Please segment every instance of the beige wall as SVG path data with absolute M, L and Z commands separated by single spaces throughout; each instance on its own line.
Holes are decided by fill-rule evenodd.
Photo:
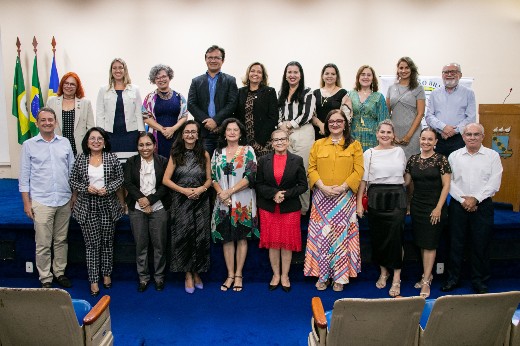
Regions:
M 470 0 L 466 1 L 418 0 L 363 1 L 343 0 L 228 1 L 190 0 L 137 1 L 51 0 L 1 0 L 0 15 L 4 69 L 3 78 L 7 92 L 6 99 L 11 167 L 0 167 L 0 177 L 17 177 L 20 146 L 16 138 L 16 120 L 11 114 L 11 93 L 16 53 L 15 41 L 18 35 L 22 43 L 22 63 L 27 87 L 30 83 L 33 57 L 31 42 L 35 34 L 39 42 L 39 75 L 43 90 L 46 95 L 52 55 L 50 43 L 53 34 L 57 41 L 57 65 L 60 76 L 71 70 L 79 74 L 85 87 L 86 95 L 94 105 L 99 87 L 107 82 L 109 63 L 114 57 L 122 57 L 127 61 L 132 79 L 144 95 L 154 88 L 146 81 L 150 67 L 157 63 L 170 64 L 176 73 L 171 87 L 187 96 L 191 78 L 205 72 L 204 51 L 213 43 L 226 48 L 226 60 L 222 70 L 240 78 L 250 62 L 258 60 L 266 64 L 273 85 L 278 91 L 285 64 L 291 60 L 299 60 L 304 68 L 307 86 L 318 88 L 320 68 L 326 63 L 334 61 L 340 68 L 344 87 L 351 89 L 357 67 L 366 63 L 374 66 L 378 74 L 394 74 L 396 60 L 403 55 L 412 56 L 422 75 L 438 75 L 443 64 L 454 61 L 461 63 L 464 75 L 475 78 L 474 88 L 478 103 L 501 103 L 511 86 L 514 90 L 507 103 L 520 103 L 520 44 L 520 0 Z

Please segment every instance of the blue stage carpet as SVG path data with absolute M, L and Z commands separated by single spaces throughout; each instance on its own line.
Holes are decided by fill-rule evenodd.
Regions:
M 206 284 L 203 290 L 198 290 L 192 295 L 186 294 L 181 283 L 169 284 L 162 293 L 155 291 L 151 285 L 145 293 L 136 292 L 136 283 L 132 281 L 114 281 L 112 290 L 101 289 L 101 294 L 111 295 L 111 304 L 112 326 L 116 345 L 132 346 L 137 345 L 210 345 L 214 346 L 227 345 L 307 345 L 307 337 L 310 330 L 311 308 L 311 299 L 315 296 L 321 297 L 325 310 L 331 310 L 335 300 L 345 297 L 380 298 L 388 297 L 389 284 L 386 289 L 377 289 L 372 281 L 363 281 L 353 280 L 342 292 L 335 292 L 330 289 L 319 292 L 314 288 L 314 282 L 294 282 L 291 293 L 286 293 L 279 289 L 270 293 L 267 288 L 267 283 L 250 283 L 244 280 L 244 290 L 240 292 L 220 292 L 220 283 L 211 282 Z M 87 281 L 75 280 L 73 288 L 67 290 L 73 298 L 84 299 L 94 305 L 100 297 L 94 298 L 89 296 L 89 286 Z M 520 290 L 520 278 L 493 280 L 490 290 L 495 292 Z M 0 286 L 15 287 L 38 287 L 38 281 L 29 279 L 0 279 Z M 418 295 L 419 290 L 413 288 L 414 281 L 402 282 L 402 296 Z M 472 293 L 469 282 L 464 280 L 462 288 L 455 290 L 452 294 L 465 294 Z M 432 287 L 432 299 L 440 296 L 440 281 L 435 278 Z

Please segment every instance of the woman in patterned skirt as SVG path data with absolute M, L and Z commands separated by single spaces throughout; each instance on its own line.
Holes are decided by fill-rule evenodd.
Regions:
M 278 129 L 272 133 L 271 142 L 275 152 L 268 154 L 259 159 L 256 183 L 257 195 L 257 202 L 259 209 L 261 229 L 260 240 L 260 248 L 269 248 L 269 258 L 273 272 L 273 276 L 269 286 L 270 291 L 276 289 L 280 284 L 285 292 L 289 292 L 291 288 L 288 274 L 290 267 L 293 251 L 301 251 L 301 238 L 300 217 L 301 203 L 298 197 L 308 189 L 306 174 L 302 158 L 287 151 L 289 143 L 289 136 L 285 131 Z
M 175 272 L 185 272 L 185 291 L 190 294 L 194 292 L 195 288 L 202 289 L 203 285 L 199 273 L 208 271 L 210 262 L 210 210 L 208 189 L 211 185 L 210 157 L 203 147 L 200 138 L 200 125 L 196 122 L 191 120 L 184 123 L 179 130 L 179 134 L 174 143 L 162 183 L 173 190 L 172 202 L 171 249 L 171 260 L 170 271 Z
M 349 92 L 352 104 L 352 110 L 351 131 L 353 138 L 359 141 L 363 147 L 363 151 L 378 145 L 376 134 L 376 128 L 380 122 L 389 117 L 387 106 L 383 95 L 378 90 L 378 81 L 374 69 L 367 65 L 363 65 L 358 70 L 356 76 L 355 88 Z
M 159 64 L 151 68 L 149 75 L 149 81 L 157 86 L 157 89 L 146 96 L 143 102 L 143 112 L 144 122 L 153 128 L 155 136 L 157 140 L 158 154 L 165 157 L 169 157 L 172 145 L 177 135 L 177 131 L 187 119 L 188 112 L 186 100 L 183 95 L 170 88 L 170 83 L 174 76 L 172 68 L 166 65 Z
M 326 137 L 315 142 L 310 153 L 308 174 L 310 187 L 314 188 L 310 218 L 304 269 L 304 275 L 319 277 L 316 286 L 318 290 L 325 290 L 330 281 L 334 282 L 333 287 L 334 291 L 342 291 L 344 285 L 349 283 L 349 277 L 356 277 L 361 268 L 361 263 L 359 241 L 359 228 L 356 213 L 356 195 L 363 172 L 363 156 L 361 144 L 352 138 L 345 113 L 339 109 L 330 111 L 325 120 L 326 124 L 325 131 Z
M 245 135 L 246 131 L 244 125 L 238 120 L 234 118 L 228 118 L 221 124 L 218 147 L 215 151 L 211 160 L 211 169 L 214 188 L 217 194 L 211 224 L 211 228 L 213 241 L 223 243 L 223 250 L 228 275 L 225 281 L 221 286 L 221 291 L 228 291 L 233 284 L 233 290 L 237 292 L 242 291 L 242 272 L 247 252 L 247 240 L 259 237 L 256 209 L 256 196 L 255 191 L 252 187 L 255 181 L 257 166 L 257 162 L 253 148 L 247 145 Z
M 272 152 L 269 141 L 272 132 L 276 127 L 278 119 L 278 114 L 277 99 L 275 89 L 268 86 L 268 75 L 264 65 L 258 62 L 254 62 L 246 69 L 246 75 L 243 79 L 244 87 L 240 88 L 239 91 L 235 113 L 235 117 L 245 125 L 246 129 L 246 136 L 248 144 L 254 148 L 257 158 Z

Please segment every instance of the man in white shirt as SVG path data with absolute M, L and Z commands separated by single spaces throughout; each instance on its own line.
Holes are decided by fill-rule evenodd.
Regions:
M 463 128 L 462 136 L 465 143 L 464 147 L 453 152 L 448 159 L 452 169 L 450 192 L 452 197 L 449 208 L 450 243 L 448 274 L 448 279 L 440 289 L 445 292 L 451 291 L 459 285 L 459 281 L 464 252 L 465 239 L 467 234 L 471 247 L 471 274 L 472 286 L 476 293 L 488 293 L 486 283 L 490 274 L 489 252 L 494 220 L 494 211 L 491 198 L 500 188 L 503 168 L 498 153 L 481 145 L 485 134 L 483 126 L 477 123 L 470 123 Z

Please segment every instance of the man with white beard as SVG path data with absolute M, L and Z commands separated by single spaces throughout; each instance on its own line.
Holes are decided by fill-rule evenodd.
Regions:
M 461 68 L 459 64 L 455 63 L 451 63 L 444 66 L 442 70 L 442 76 L 444 87 L 435 89 L 430 95 L 429 100 L 428 107 L 425 118 L 427 124 L 439 133 L 439 137 L 435 151 L 447 157 L 454 151 L 466 146 L 461 135 L 464 127 L 468 124 L 476 122 L 476 105 L 474 92 L 465 86 L 459 85 L 459 81 L 462 76 Z

